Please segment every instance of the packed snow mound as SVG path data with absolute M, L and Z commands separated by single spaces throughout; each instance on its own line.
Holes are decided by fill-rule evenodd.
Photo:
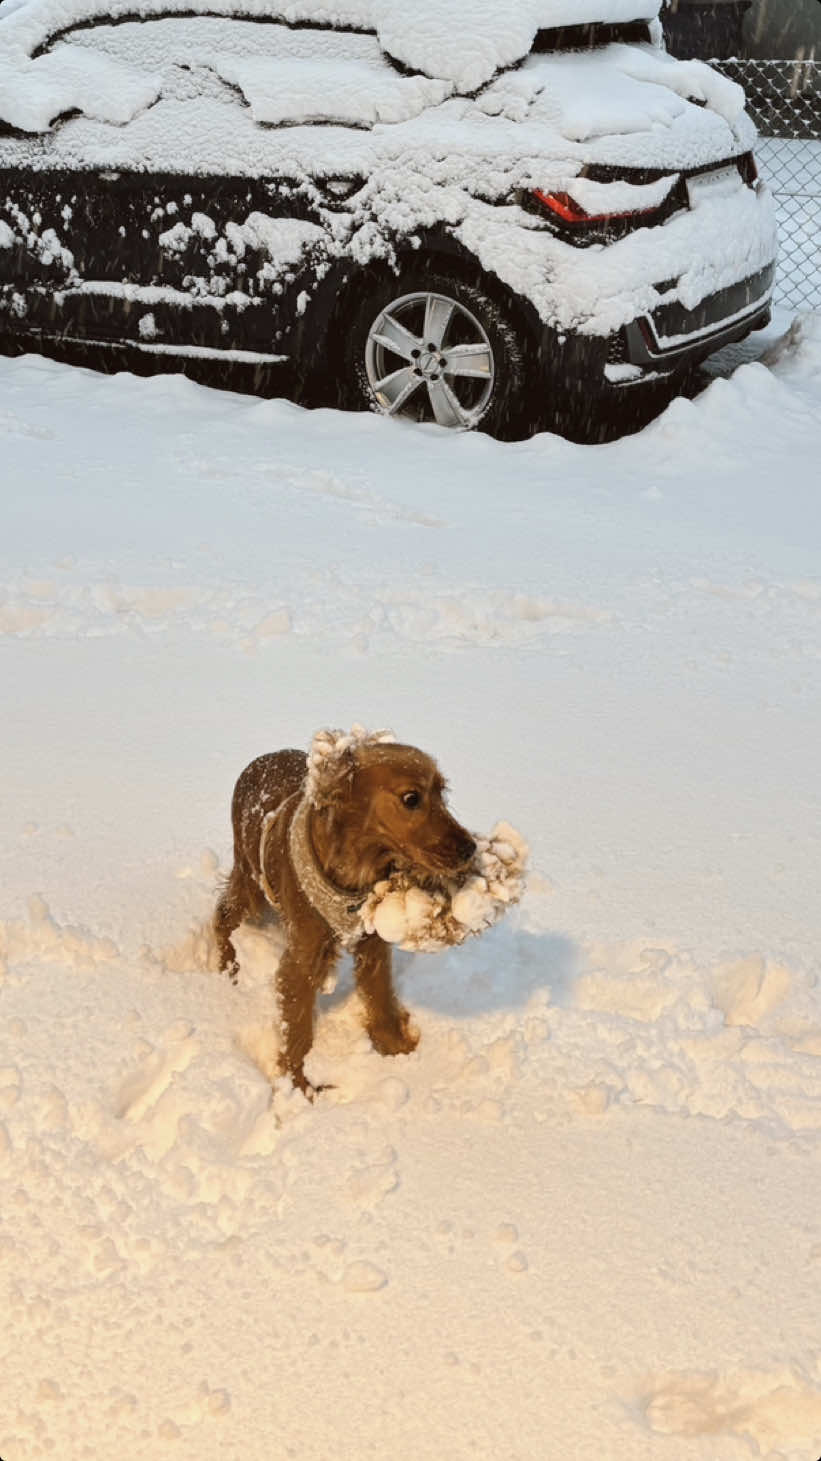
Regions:
M 415 0 L 411 8 L 402 0 L 270 0 L 205 0 L 200 13 L 219 15 L 241 14 L 249 17 L 375 31 L 384 50 L 403 65 L 468 92 L 488 82 L 498 70 L 520 61 L 529 52 L 538 29 L 597 21 L 609 22 L 656 18 L 659 0 Z M 0 41 L 0 80 L 11 85 L 12 77 L 4 74 L 2 51 L 13 61 L 29 57 L 53 35 L 75 24 L 105 17 L 168 15 L 190 10 L 189 0 L 71 0 L 1 0 L 0 17 L 5 23 Z

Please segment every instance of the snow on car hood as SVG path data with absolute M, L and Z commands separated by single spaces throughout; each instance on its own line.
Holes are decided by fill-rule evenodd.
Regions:
M 201 14 L 237 15 L 374 31 L 385 51 L 403 65 L 465 91 L 476 90 L 498 71 L 522 59 L 529 52 L 537 30 L 561 25 L 653 19 L 658 13 L 660 0 L 411 0 L 301 0 L 205 0 L 198 8 Z M 1 0 L 0 19 L 0 117 L 18 126 L 6 113 L 8 97 L 19 108 L 19 91 L 37 82 L 33 73 L 22 79 L 14 73 L 54 35 L 80 22 L 127 16 L 145 17 L 190 11 L 190 0 Z

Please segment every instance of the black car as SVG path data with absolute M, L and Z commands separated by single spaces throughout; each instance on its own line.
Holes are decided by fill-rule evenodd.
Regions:
M 699 62 L 678 62 L 664 52 L 654 0 L 632 0 L 640 19 L 534 27 L 530 3 L 521 25 L 465 35 L 472 6 L 419 4 L 450 28 L 404 26 L 393 0 L 349 0 L 336 11 L 321 0 L 213 0 L 190 11 L 191 0 L 147 0 L 137 16 L 124 0 L 5 0 L 0 7 L 0 337 L 5 348 L 76 344 L 178 369 L 209 361 L 219 380 L 235 365 L 250 368 L 254 389 L 281 389 L 461 428 L 507 431 L 556 422 L 679 376 L 705 355 L 767 322 L 776 249 L 773 208 L 752 156 L 753 132 L 738 88 Z M 542 0 L 546 16 L 555 18 L 558 0 Z

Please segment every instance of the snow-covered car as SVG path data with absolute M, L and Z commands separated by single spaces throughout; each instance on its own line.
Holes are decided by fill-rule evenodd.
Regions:
M 291 371 L 292 389 L 319 388 L 344 403 L 495 432 L 554 422 L 686 371 L 703 357 L 768 320 L 776 244 L 773 207 L 753 160 L 754 133 L 740 88 L 699 61 L 675 61 L 663 48 L 657 0 L 244 0 L 5 0 L 0 5 L 0 332 L 6 345 L 75 341 L 91 347 L 122 346 L 180 369 L 192 358 L 250 364 L 261 390 L 277 365 Z

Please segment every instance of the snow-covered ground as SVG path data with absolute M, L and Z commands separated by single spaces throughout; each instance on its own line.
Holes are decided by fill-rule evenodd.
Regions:
M 0 893 L 0 1457 L 330 1461 L 576 1458 L 813 1461 L 821 1451 L 821 785 L 821 493 L 821 320 L 813 316 L 774 364 L 748 363 L 632 438 L 589 449 L 546 435 L 518 445 L 205 390 L 181 378 L 104 377 L 31 357 L 0 361 L 0 605 L 2 809 Z M 484 937 L 437 956 L 399 956 L 402 991 L 423 1032 L 416 1054 L 385 1061 L 362 1035 L 349 974 L 322 1002 L 310 1074 L 335 1086 L 314 1103 L 269 1083 L 276 1050 L 270 977 L 280 945 L 276 929 L 244 931 L 239 990 L 209 970 L 207 919 L 230 854 L 229 803 L 234 778 L 252 756 L 355 721 L 386 726 L 439 757 L 458 816 L 481 832 L 505 817 L 531 841 L 535 871 L 521 907 Z

